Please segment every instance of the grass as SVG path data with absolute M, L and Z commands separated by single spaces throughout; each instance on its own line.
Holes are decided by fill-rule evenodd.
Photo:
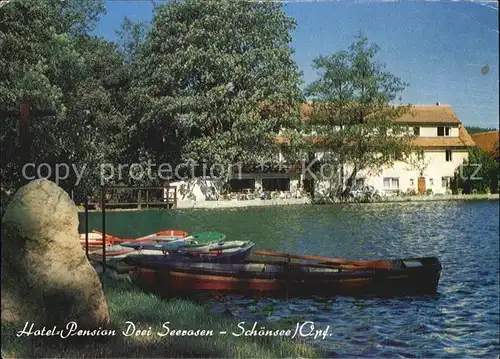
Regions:
M 196 357 L 231 358 L 274 358 L 297 357 L 317 357 L 321 354 L 299 341 L 277 337 L 236 337 L 229 334 L 233 331 L 238 331 L 237 324 L 239 320 L 229 315 L 212 313 L 204 306 L 191 301 L 178 299 L 172 300 L 162 300 L 155 296 L 142 292 L 125 279 L 105 277 L 103 281 L 111 318 L 109 329 L 116 329 L 116 335 L 102 338 L 90 337 L 81 338 L 73 337 L 65 339 L 58 337 L 41 337 L 27 336 L 17 337 L 16 333 L 24 326 L 2 325 L 1 337 L 2 345 L 1 354 L 3 358 L 35 357 L 53 358 L 57 357 L 76 358 L 120 358 L 124 357 L 143 358 L 192 358 Z M 162 337 L 155 335 L 158 331 L 165 332 L 161 325 L 168 321 L 170 329 L 200 329 L 213 330 L 215 334 L 207 337 L 171 336 Z M 121 334 L 127 328 L 126 321 L 134 322 L 138 329 L 151 329 L 152 336 L 125 336 Z M 270 325 L 266 324 L 266 328 L 292 329 L 284 320 Z M 219 331 L 227 331 L 228 335 L 219 335 Z M 252 325 L 246 325 L 247 330 Z

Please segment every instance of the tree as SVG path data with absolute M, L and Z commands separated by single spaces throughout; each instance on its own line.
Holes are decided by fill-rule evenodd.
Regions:
M 454 180 L 452 185 L 452 189 L 455 193 L 460 188 L 464 193 L 469 194 L 475 192 L 484 193 L 490 191 L 494 193 L 498 191 L 499 167 L 499 163 L 486 152 L 478 148 L 474 148 L 468 151 L 468 159 L 463 162 L 455 171 Z
M 143 43 L 147 33 L 147 23 L 144 21 L 134 23 L 129 17 L 125 17 L 121 25 L 121 29 L 116 32 L 119 38 L 120 50 L 127 64 L 131 65 L 137 60 L 140 51 L 140 47 Z
M 394 161 L 408 157 L 413 149 L 411 142 L 413 137 L 405 127 L 397 124 L 393 121 L 409 110 L 409 106 L 396 106 L 391 104 L 405 88 L 406 84 L 397 77 L 384 70 L 385 66 L 374 60 L 379 49 L 377 45 L 368 43 L 367 37 L 358 36 L 355 43 L 351 45 L 347 51 L 341 51 L 328 56 L 320 56 L 313 61 L 313 67 L 318 71 L 319 79 L 311 83 L 305 90 L 305 95 L 312 100 L 312 115 L 308 124 L 315 134 L 314 148 L 330 153 L 323 161 L 328 163 L 340 173 L 340 179 L 334 183 L 332 196 L 346 198 L 350 192 L 357 174 L 363 171 L 378 171 L 385 166 L 393 165 Z
M 74 70 L 78 69 L 79 61 L 68 46 L 68 38 L 63 34 L 58 33 L 55 26 L 49 26 L 55 18 L 55 14 L 47 3 L 40 3 L 33 1 L 13 2 L 3 6 L 0 12 L 0 41 L 1 45 L 0 58 L 0 107 L 4 115 L 1 122 L 2 129 L 0 137 L 2 150 L 2 187 L 8 191 L 17 188 L 21 182 L 21 152 L 18 127 L 19 119 L 19 105 L 27 100 L 34 109 L 52 110 L 60 113 L 64 112 L 62 89 L 52 83 L 51 79 L 65 60 L 74 62 Z M 34 155 L 50 151 L 50 140 L 40 143 L 34 135 Z M 46 120 L 45 128 L 53 128 L 55 120 Z M 32 123 L 37 127 L 37 120 Z M 49 130 L 48 135 L 53 131 Z
M 96 191 L 101 184 L 100 171 L 100 165 L 106 163 L 120 163 L 122 154 L 128 145 L 128 133 L 124 130 L 128 116 L 126 109 L 126 93 L 130 84 L 130 74 L 117 45 L 96 37 L 84 35 L 74 39 L 77 48 L 83 63 L 82 77 L 72 80 L 73 90 L 65 92 L 64 101 L 67 110 L 65 118 L 58 129 L 57 135 L 64 138 L 63 145 L 63 150 L 59 159 L 75 164 L 81 168 L 86 165 L 86 175 L 78 187 L 74 188 L 80 198 L 85 192 L 92 193 Z M 76 179 L 69 177 L 67 183 L 73 185 Z
M 431 162 L 431 159 L 427 158 L 426 160 L 424 151 L 420 150 L 416 150 L 415 152 L 411 154 L 407 157 L 406 161 L 409 165 L 408 169 L 410 170 L 414 170 L 418 171 L 419 175 L 419 177 L 421 177 L 425 176 L 425 173 L 427 169 Z
M 25 150 L 19 144 L 19 105 L 23 102 L 28 102 L 33 110 L 51 110 L 56 116 L 44 118 L 33 118 L 30 126 L 31 138 L 30 162 L 37 164 L 47 163 L 54 170 L 56 163 L 81 168 L 87 165 L 87 176 L 77 188 L 74 173 L 60 185 L 69 191 L 75 189 L 81 193 L 94 189 L 99 185 L 98 171 L 100 162 L 112 160 L 121 149 L 118 145 L 124 115 L 121 110 L 124 100 L 123 92 L 128 82 L 128 74 L 123 71 L 123 60 L 115 45 L 87 34 L 92 28 L 99 13 L 103 10 L 102 1 L 90 0 L 76 0 L 72 2 L 27 0 L 12 2 L 4 6 L 0 12 L 0 108 L 3 114 L 0 137 L 2 150 L 1 159 L 2 190 L 15 190 L 21 183 L 21 171 L 24 164 L 20 152 Z
M 157 162 L 177 163 L 190 160 L 199 163 L 216 164 L 256 163 L 262 158 L 278 152 L 275 138 L 281 127 L 294 127 L 298 119 L 301 96 L 299 88 L 300 74 L 291 57 L 293 51 L 290 47 L 291 37 L 289 33 L 295 26 L 294 20 L 285 15 L 280 4 L 269 2 L 188 0 L 183 2 L 170 3 L 157 8 L 152 27 L 143 45 L 136 67 L 133 93 L 135 109 L 131 125 L 133 138 L 141 138 L 138 150 L 143 159 L 150 158 Z

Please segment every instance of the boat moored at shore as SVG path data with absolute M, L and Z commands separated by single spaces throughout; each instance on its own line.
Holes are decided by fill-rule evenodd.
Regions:
M 387 268 L 378 268 L 373 266 L 324 264 L 320 263 L 296 263 L 281 261 L 268 261 L 250 260 L 243 263 L 219 263 L 175 261 L 165 262 L 160 266 L 153 263 L 134 261 L 135 258 L 126 258 L 124 263 L 133 266 L 129 274 L 133 281 L 142 289 L 166 297 L 182 295 L 191 295 L 204 292 L 212 292 L 233 293 L 266 296 L 357 295 L 431 294 L 436 292 L 442 267 L 438 257 L 403 259 L 387 261 L 391 266 Z

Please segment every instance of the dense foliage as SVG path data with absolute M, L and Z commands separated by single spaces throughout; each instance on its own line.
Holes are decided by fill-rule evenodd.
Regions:
M 11 2 L 0 9 L 0 108 L 2 115 L 1 147 L 2 151 L 2 193 L 14 191 L 22 183 L 21 172 L 27 158 L 36 165 L 47 163 L 53 170 L 58 162 L 86 171 L 84 178 L 77 186 L 77 177 L 70 167 L 70 177 L 59 184 L 80 198 L 86 192 L 93 194 L 100 184 L 99 170 L 102 164 L 159 163 L 167 162 L 173 166 L 188 160 L 211 163 L 256 162 L 259 158 L 276 152 L 275 134 L 283 127 L 293 127 L 298 118 L 301 99 L 299 70 L 291 58 L 290 33 L 296 23 L 281 10 L 282 5 L 270 2 L 212 2 L 193 0 L 169 3 L 157 7 L 151 28 L 125 20 L 119 34 L 120 44 L 115 44 L 89 34 L 104 9 L 103 0 L 45 1 L 26 0 Z M 22 102 L 29 102 L 32 113 L 30 147 L 19 142 L 19 107 Z M 122 178 L 112 178 L 108 183 L 132 181 L 126 170 Z M 146 177 L 135 184 L 155 183 L 154 177 Z
M 304 93 L 313 103 L 310 121 L 298 121 L 304 96 L 300 88 L 301 74 L 292 58 L 291 33 L 296 21 L 286 15 L 278 2 L 220 1 L 191 0 L 170 2 L 156 7 L 152 23 L 135 23 L 125 17 L 116 44 L 90 34 L 104 9 L 103 0 L 45 1 L 26 0 L 10 2 L 0 9 L 0 82 L 2 199 L 7 191 L 11 193 L 25 181 L 21 174 L 27 159 L 35 165 L 25 173 L 30 176 L 46 176 L 48 167 L 54 171 L 57 164 L 64 164 L 67 177 L 60 184 L 80 201 L 85 194 L 96 194 L 100 184 L 162 185 L 166 180 L 157 173 L 159 164 L 169 164 L 170 169 L 183 163 L 183 172 L 162 172 L 162 176 L 218 174 L 228 175 L 231 164 L 254 170 L 257 164 L 277 162 L 280 151 L 289 164 L 296 164 L 307 153 L 324 151 L 334 154 L 321 160 L 331 164 L 342 175 L 332 196 L 340 197 L 348 195 L 357 175 L 363 171 L 375 171 L 409 154 L 411 136 L 392 121 L 408 110 L 409 106 L 391 106 L 406 85 L 398 78 L 387 72 L 375 59 L 379 48 L 360 36 L 348 50 L 315 59 L 313 65 L 321 77 L 306 88 Z M 19 107 L 24 101 L 30 104 L 32 115 L 29 135 L 20 142 Z M 138 178 L 132 175 L 130 164 L 144 164 L 151 169 Z M 103 164 L 114 169 L 104 183 L 101 172 Z M 218 164 L 214 173 L 199 172 L 202 166 L 209 167 Z M 314 140 L 303 138 L 304 131 L 313 134 Z M 47 164 L 43 171 L 36 173 L 39 164 Z M 185 166 L 197 164 L 195 171 Z
M 59 184 L 64 187 L 81 193 L 98 185 L 98 162 L 115 160 L 120 150 L 118 145 L 124 118 L 121 111 L 123 104 L 123 92 L 128 81 L 122 58 L 115 45 L 99 38 L 87 35 L 104 9 L 102 0 L 85 0 L 68 2 L 27 0 L 12 2 L 2 7 L 0 11 L 0 109 L 2 113 L 1 148 L 1 159 L 2 191 L 14 190 L 22 183 L 21 172 L 26 158 L 37 166 L 46 162 L 54 171 L 56 163 L 73 166 L 81 171 L 84 165 L 88 167 L 86 179 L 77 187 L 74 171 L 70 171 L 68 179 Z M 29 102 L 32 114 L 28 145 L 21 146 L 19 139 L 19 107 L 22 102 Z M 32 167 L 25 172 L 29 176 L 37 175 Z M 40 116 L 41 112 L 50 113 L 50 116 Z M 45 176 L 48 172 L 46 167 L 41 174 Z
M 135 108 L 132 119 L 133 137 L 142 138 L 146 133 L 148 141 L 137 141 L 137 151 L 146 157 L 137 160 L 151 159 L 157 163 L 162 162 L 177 163 L 181 161 L 223 165 L 258 162 L 260 158 L 276 151 L 275 136 L 281 128 L 293 126 L 298 117 L 301 94 L 299 89 L 300 73 L 291 58 L 292 53 L 290 32 L 295 26 L 294 21 L 281 11 L 281 5 L 270 2 L 225 1 L 217 2 L 191 0 L 159 8 L 135 66 L 135 76 L 130 104 L 134 102 Z
M 499 170 L 499 164 L 496 159 L 491 156 L 486 152 L 478 148 L 474 148 L 468 152 L 468 160 L 464 160 L 464 163 L 456 169 L 452 189 L 455 192 L 459 190 L 466 194 L 475 193 L 485 193 L 489 192 L 498 193 Z

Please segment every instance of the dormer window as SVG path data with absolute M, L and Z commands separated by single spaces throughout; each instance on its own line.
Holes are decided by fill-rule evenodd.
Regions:
M 451 132 L 451 127 L 444 127 L 440 126 L 442 127 L 437 127 L 437 136 L 450 136 Z

